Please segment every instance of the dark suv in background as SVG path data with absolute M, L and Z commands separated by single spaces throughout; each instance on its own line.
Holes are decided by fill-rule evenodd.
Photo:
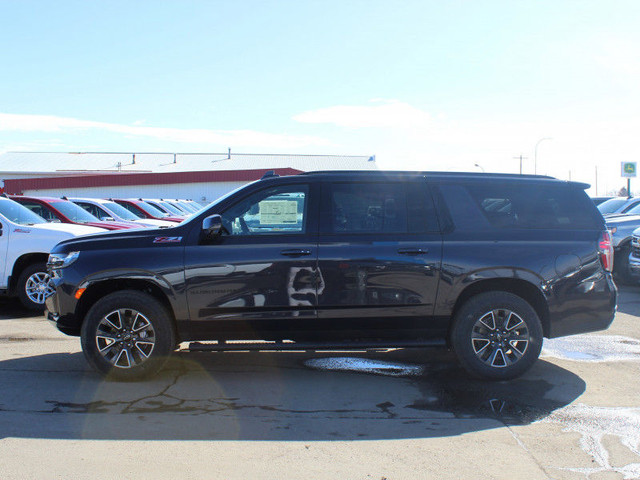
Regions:
M 473 375 L 490 379 L 509 379 L 524 373 L 539 356 L 543 338 L 607 329 L 616 311 L 616 289 L 611 276 L 613 249 L 602 217 L 584 192 L 587 185 L 537 176 L 488 174 L 379 172 L 315 172 L 285 177 L 267 174 L 262 179 L 224 196 L 193 217 L 170 229 L 121 232 L 63 241 L 54 248 L 48 263 L 57 293 L 47 299 L 48 315 L 63 333 L 79 335 L 87 361 L 98 370 L 121 379 L 139 378 L 157 371 L 180 342 L 189 341 L 192 350 L 425 347 L 431 345 L 450 345 L 461 363 Z

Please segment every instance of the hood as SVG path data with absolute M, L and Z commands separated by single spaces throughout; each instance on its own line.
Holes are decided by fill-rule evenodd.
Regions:
M 59 243 L 52 252 L 57 253 L 62 253 L 76 250 L 80 251 L 99 250 L 111 250 L 125 248 L 145 248 L 150 247 L 159 248 L 173 246 L 184 246 L 186 228 L 173 228 L 168 236 L 169 230 L 165 228 L 137 228 L 132 229 L 113 231 L 103 233 L 84 237 L 70 238 Z
M 139 226 L 132 222 L 103 221 L 105 222 L 91 222 L 83 223 L 82 225 L 92 226 L 93 227 L 97 227 L 108 230 L 119 230 L 135 228 L 140 228 Z
M 92 226 L 79 225 L 75 224 L 61 223 L 46 223 L 30 225 L 24 228 L 31 228 L 41 230 L 58 231 L 70 233 L 75 236 L 85 235 L 99 233 L 104 233 L 105 229 Z
M 136 226 L 143 226 L 164 227 L 173 227 L 176 225 L 175 222 L 146 218 L 145 219 L 135 220 L 134 223 L 139 224 Z

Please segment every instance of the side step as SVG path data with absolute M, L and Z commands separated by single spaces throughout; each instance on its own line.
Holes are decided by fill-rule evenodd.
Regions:
M 223 351 L 309 351 L 320 350 L 324 351 L 329 350 L 382 350 L 400 348 L 445 347 L 446 343 L 444 339 L 422 339 L 420 340 L 391 340 L 387 341 L 335 342 L 304 342 L 282 341 L 224 341 L 201 343 L 203 342 L 190 342 L 188 349 L 190 351 L 225 352 Z

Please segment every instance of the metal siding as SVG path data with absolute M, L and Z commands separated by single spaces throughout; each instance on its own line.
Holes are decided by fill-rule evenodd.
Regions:
M 23 195 L 62 197 L 60 196 L 95 198 L 144 198 L 191 199 L 203 204 L 209 203 L 228 192 L 243 185 L 248 182 L 218 182 L 214 183 L 191 183 L 167 185 L 112 186 L 108 187 L 96 187 L 70 188 L 62 190 L 53 189 L 33 190 L 25 190 Z

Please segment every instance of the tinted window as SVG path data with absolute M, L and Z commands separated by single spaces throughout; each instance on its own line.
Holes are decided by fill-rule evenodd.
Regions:
M 122 219 L 127 220 L 134 221 L 140 218 L 138 215 L 134 214 L 122 206 L 114 202 L 107 202 L 103 205 L 116 215 Z
M 253 194 L 228 209 L 222 216 L 224 225 L 231 235 L 281 234 L 304 233 L 305 229 L 308 198 L 308 186 L 293 185 L 270 188 Z
M 60 220 L 49 210 L 42 205 L 36 202 L 24 201 L 25 202 L 20 202 L 21 204 L 37 215 L 45 219 L 49 222 L 53 222 L 54 221 L 59 222 Z
M 52 205 L 59 211 L 73 222 L 82 223 L 86 223 L 95 222 L 99 219 L 82 208 L 74 203 L 70 201 L 57 201 Z
M 326 185 L 325 208 L 329 210 L 323 229 L 329 233 L 413 233 L 437 230 L 436 219 L 431 199 L 423 183 L 335 183 Z
M 557 186 L 544 186 L 528 184 L 522 185 L 484 184 L 480 185 L 467 186 L 467 190 L 488 221 L 495 227 L 539 229 L 585 229 L 597 227 L 593 205 L 582 191 L 576 189 Z
M 120 204 L 118 205 L 120 205 L 127 210 L 135 215 L 138 219 L 143 218 L 144 218 L 144 216 L 137 208 L 130 204 L 124 203 Z

